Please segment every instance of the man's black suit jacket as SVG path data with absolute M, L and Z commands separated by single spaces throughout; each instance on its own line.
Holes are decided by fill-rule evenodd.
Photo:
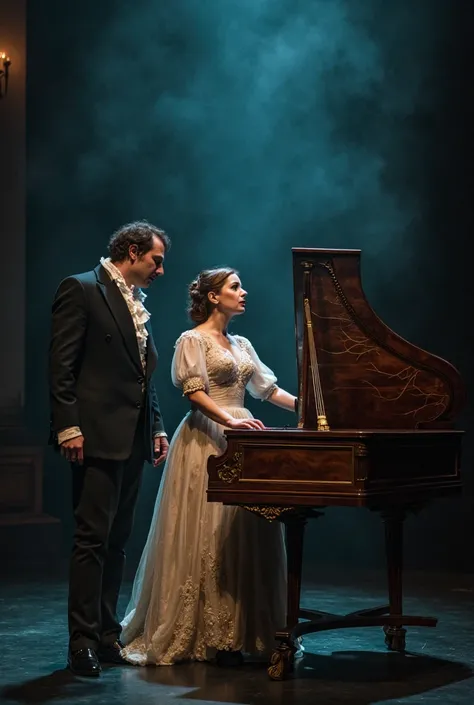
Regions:
M 94 270 L 66 278 L 60 284 L 53 303 L 49 367 L 52 441 L 57 443 L 57 433 L 63 429 L 78 425 L 84 436 L 84 455 L 114 460 L 123 460 L 130 456 L 139 415 L 144 412 L 144 424 L 146 459 L 151 462 L 153 454 L 153 436 L 164 429 L 152 376 L 158 360 L 151 329 L 148 325 L 146 374 L 143 372 L 133 320 L 123 296 L 102 265 Z

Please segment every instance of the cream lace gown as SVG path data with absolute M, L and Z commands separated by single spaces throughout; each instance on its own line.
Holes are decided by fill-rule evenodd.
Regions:
M 208 660 L 221 649 L 239 650 L 253 654 L 268 654 L 275 645 L 274 632 L 285 625 L 286 589 L 286 562 L 283 528 L 278 522 L 271 523 L 239 507 L 229 507 L 207 501 L 207 461 L 211 454 L 221 454 L 225 449 L 224 428 L 197 410 L 192 410 L 184 418 L 172 439 L 148 537 L 134 582 L 132 596 L 124 617 L 121 639 L 126 645 L 122 655 L 136 665 L 168 665 L 184 660 Z M 204 389 L 214 401 L 236 418 L 249 418 L 252 414 L 244 408 L 245 389 L 255 398 L 266 400 L 276 387 L 276 379 L 271 370 L 262 363 L 248 340 L 240 336 L 229 336 L 232 352 L 225 350 L 208 334 L 191 330 L 184 333 L 177 341 L 172 367 L 172 382 L 186 393 Z

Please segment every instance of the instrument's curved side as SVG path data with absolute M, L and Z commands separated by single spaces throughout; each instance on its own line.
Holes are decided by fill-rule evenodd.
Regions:
M 458 371 L 451 363 L 407 341 L 386 325 L 373 310 L 364 293 L 360 275 L 360 250 L 327 250 L 298 248 L 293 251 L 296 332 L 300 399 L 307 399 L 301 411 L 303 428 L 316 428 L 312 393 L 307 372 L 309 365 L 303 318 L 301 313 L 303 298 L 308 295 L 306 280 L 309 267 L 311 271 L 309 294 L 320 373 L 329 425 L 334 428 L 451 428 L 464 403 L 464 386 Z

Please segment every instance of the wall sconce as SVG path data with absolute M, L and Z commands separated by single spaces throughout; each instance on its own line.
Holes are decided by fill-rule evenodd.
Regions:
M 11 64 L 11 60 L 4 52 L 0 52 L 0 99 L 7 95 L 8 89 L 9 68 Z

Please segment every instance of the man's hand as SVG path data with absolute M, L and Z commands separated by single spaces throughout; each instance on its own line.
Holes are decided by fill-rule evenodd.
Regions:
M 61 454 L 70 462 L 76 462 L 82 466 L 84 458 L 83 454 L 84 436 L 80 435 L 69 440 L 63 442 L 60 447 Z
M 168 439 L 163 436 L 161 437 L 154 437 L 154 453 L 153 466 L 156 467 L 166 460 L 167 455 L 169 447 Z

